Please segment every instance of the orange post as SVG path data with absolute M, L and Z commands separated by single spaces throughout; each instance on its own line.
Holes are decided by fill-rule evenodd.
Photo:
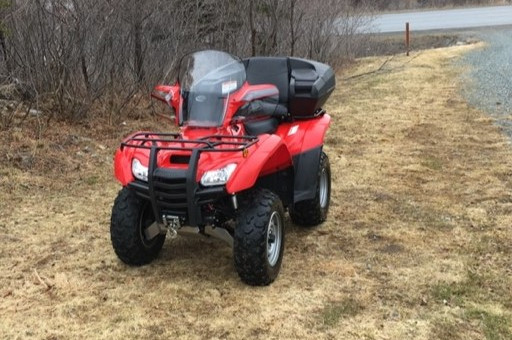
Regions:
M 406 38 L 405 36 L 406 42 L 406 55 L 409 56 L 410 48 L 410 37 L 409 22 L 406 22 Z

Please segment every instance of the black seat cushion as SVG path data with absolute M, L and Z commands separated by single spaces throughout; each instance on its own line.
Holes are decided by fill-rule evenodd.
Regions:
M 264 119 L 260 119 L 248 120 L 244 122 L 245 129 L 248 135 L 255 136 L 262 134 L 272 134 L 276 132 L 279 123 L 277 119 L 272 117 L 268 117 Z
M 288 58 L 284 57 L 253 57 L 245 60 L 246 66 L 247 81 L 252 85 L 267 84 L 273 84 L 279 89 L 279 103 L 287 105 L 289 100 L 289 86 L 290 82 L 289 63 Z

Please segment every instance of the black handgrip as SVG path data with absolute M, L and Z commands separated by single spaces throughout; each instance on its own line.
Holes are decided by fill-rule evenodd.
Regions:
M 263 101 L 255 101 L 250 104 L 251 107 L 249 112 L 253 115 L 261 115 L 270 116 L 278 118 L 283 118 L 287 116 L 288 112 L 287 107 L 281 104 L 271 103 Z
M 285 105 L 281 104 L 276 104 L 275 107 L 274 113 L 271 115 L 274 117 L 282 119 L 286 118 L 288 115 L 288 109 Z

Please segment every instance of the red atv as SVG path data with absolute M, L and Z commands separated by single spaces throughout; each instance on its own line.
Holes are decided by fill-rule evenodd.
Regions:
M 269 285 L 277 276 L 281 265 L 285 238 L 284 217 L 287 208 L 293 222 L 299 225 L 315 226 L 326 220 L 330 200 L 331 176 L 328 157 L 322 150 L 325 134 L 331 119 L 321 107 L 335 88 L 335 74 L 329 66 L 313 61 L 289 57 L 254 57 L 242 60 L 223 52 L 208 50 L 186 55 L 180 62 L 178 81 L 173 86 L 157 85 L 152 96 L 168 104 L 175 112 L 175 122 L 180 128 L 180 133 L 137 132 L 124 140 L 115 155 L 115 174 L 123 187 L 114 203 L 111 220 L 111 238 L 114 250 L 122 261 L 131 265 L 142 265 L 151 262 L 161 250 L 168 232 L 173 237 L 180 233 L 196 233 L 222 239 L 233 247 L 235 267 L 242 280 L 251 285 Z

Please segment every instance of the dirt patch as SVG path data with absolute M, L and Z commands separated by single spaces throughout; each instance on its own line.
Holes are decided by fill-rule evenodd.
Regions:
M 119 187 L 112 177 L 112 154 L 122 136 L 136 129 L 166 128 L 158 120 L 127 121 L 125 125 L 93 124 L 89 126 L 72 126 L 53 122 L 40 128 L 36 119 L 27 126 L 1 133 L 0 166 L 0 272 L 0 337 L 13 339 L 130 338 L 257 339 L 261 338 L 356 339 L 505 339 L 511 337 L 512 299 L 511 234 L 512 190 L 512 153 L 504 136 L 486 115 L 470 108 L 459 96 L 458 74 L 463 71 L 452 62 L 473 46 L 463 46 L 415 53 L 411 56 L 366 58 L 339 76 L 338 87 L 327 107 L 334 119 L 325 145 L 333 171 L 333 192 L 329 218 L 320 228 L 304 230 L 287 221 L 287 241 L 281 275 L 270 287 L 256 288 L 243 285 L 235 273 L 230 250 L 219 242 L 192 238 L 167 241 L 159 258 L 150 265 L 133 269 L 122 264 L 112 251 L 109 236 L 110 209 Z M 33 157 L 30 162 L 16 156 L 20 154 Z

